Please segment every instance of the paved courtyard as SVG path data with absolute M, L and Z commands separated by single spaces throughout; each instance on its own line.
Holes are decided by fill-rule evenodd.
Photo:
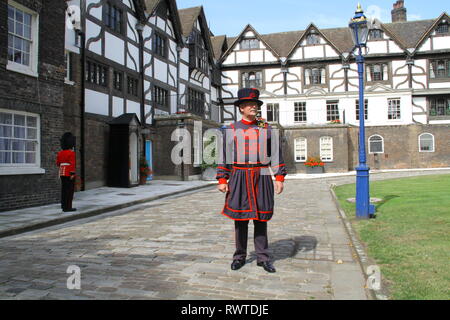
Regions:
M 252 238 L 254 225 L 250 224 L 248 264 L 238 271 L 230 271 L 231 258 L 234 250 L 233 222 L 219 213 L 223 205 L 224 196 L 213 187 L 181 196 L 173 197 L 94 217 L 10 237 L 0 239 L 0 299 L 300 299 L 367 299 L 363 274 L 354 254 L 351 245 L 329 191 L 330 183 L 354 182 L 354 177 L 342 177 L 323 180 L 287 180 L 283 194 L 275 196 L 276 206 L 275 216 L 269 223 L 269 245 L 277 272 L 271 275 L 256 265 Z M 77 265 L 81 271 L 81 288 L 69 290 L 67 286 L 67 267 Z M 396 174 L 385 174 L 373 178 L 392 177 Z

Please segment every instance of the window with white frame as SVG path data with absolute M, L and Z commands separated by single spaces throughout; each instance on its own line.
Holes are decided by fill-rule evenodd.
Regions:
M 303 137 L 299 137 L 294 140 L 294 151 L 295 161 L 298 162 L 305 162 L 307 158 L 307 139 Z
M 388 119 L 391 120 L 397 120 L 401 119 L 401 111 L 400 102 L 401 100 L 397 98 L 398 99 L 388 99 Z
M 435 150 L 434 136 L 432 134 L 428 133 L 421 133 L 423 134 L 419 135 L 419 152 L 434 152 Z
M 320 156 L 321 160 L 325 162 L 328 161 L 333 161 L 333 138 L 328 136 L 325 136 L 320 138 Z
M 356 99 L 355 102 L 356 116 L 356 120 L 360 120 L 359 115 L 360 114 L 359 111 L 360 108 L 359 103 L 359 99 Z M 367 120 L 368 120 L 368 99 L 365 99 L 364 104 L 364 119 Z
M 384 141 L 382 136 L 378 135 L 374 135 L 370 137 L 369 138 L 369 153 L 373 154 L 374 153 L 384 153 Z
M 294 102 L 294 122 L 307 122 L 306 103 L 307 102 Z
M 39 140 L 39 116 L 36 114 L 0 109 L 0 167 L 35 167 L 40 165 Z
M 65 54 L 65 61 L 66 69 L 65 80 L 66 82 L 70 82 L 73 81 L 72 72 L 72 64 L 71 55 L 69 51 L 66 51 Z
M 35 73 L 37 69 L 35 61 L 37 57 L 37 14 L 25 7 L 24 7 L 11 1 L 8 4 L 8 67 L 10 67 L 16 71 L 26 71 Z
M 321 40 L 320 36 L 317 34 L 315 30 L 311 30 L 311 32 L 307 35 L 306 39 L 306 43 L 307 45 L 311 45 L 320 44 Z
M 340 120 L 339 111 L 339 101 L 327 101 L 326 103 L 327 117 L 327 121 L 329 121 Z

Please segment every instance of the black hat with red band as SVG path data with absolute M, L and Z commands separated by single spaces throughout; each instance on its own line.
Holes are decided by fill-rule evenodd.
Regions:
M 259 98 L 260 93 L 258 89 L 254 88 L 243 88 L 238 91 L 238 99 L 234 103 L 235 106 L 239 106 L 241 103 L 251 101 L 257 102 L 258 106 L 261 106 L 263 103 Z

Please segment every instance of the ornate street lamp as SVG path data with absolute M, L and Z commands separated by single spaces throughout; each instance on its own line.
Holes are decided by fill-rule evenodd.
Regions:
M 358 54 L 356 57 L 356 61 L 358 66 L 359 84 L 359 118 L 360 122 L 359 131 L 359 164 L 356 169 L 357 173 L 356 190 L 356 217 L 359 219 L 367 219 L 374 216 L 375 210 L 374 205 L 370 205 L 369 184 L 369 168 L 366 163 L 365 132 L 364 120 L 365 120 L 364 87 L 364 59 L 362 55 L 362 47 L 365 47 L 368 38 L 369 30 L 368 22 L 360 5 L 359 3 L 353 19 L 350 22 L 349 26 L 351 30 L 353 41 L 355 45 L 354 49 L 358 49 Z

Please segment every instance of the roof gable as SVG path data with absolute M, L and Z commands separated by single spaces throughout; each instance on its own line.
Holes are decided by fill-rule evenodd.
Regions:
M 175 0 L 141 0 L 144 1 L 144 6 L 143 4 L 144 9 L 148 15 L 147 18 L 147 22 L 151 16 L 155 15 L 156 12 L 161 2 L 166 2 L 174 28 L 175 38 L 177 39 L 178 43 L 182 44 L 183 42 L 182 33 L 182 29 L 177 7 Z
M 420 47 L 426 40 L 435 30 L 440 22 L 445 19 L 448 22 L 450 22 L 450 18 L 448 14 L 444 11 L 437 19 L 433 20 L 425 20 L 429 22 L 433 21 L 432 22 L 426 31 L 424 32 L 415 45 L 416 46 L 410 47 L 415 49 L 416 52 Z
M 229 38 L 231 43 L 231 44 L 219 61 L 223 62 L 226 58 L 228 56 L 244 37 L 245 34 L 250 31 L 254 33 L 256 38 L 262 42 L 266 47 L 267 51 L 268 50 L 279 60 L 280 56 L 278 52 L 274 50 L 268 42 L 249 24 L 248 24 L 238 36 L 234 38 Z M 233 39 L 232 43 L 231 39 Z
M 292 47 L 287 56 L 289 58 L 296 50 L 300 45 L 307 35 L 309 35 L 311 31 L 315 31 L 336 51 L 338 55 L 341 55 L 342 53 L 336 45 L 318 28 L 313 24 L 315 23 L 311 23 L 306 29 L 298 40 L 293 47 Z

